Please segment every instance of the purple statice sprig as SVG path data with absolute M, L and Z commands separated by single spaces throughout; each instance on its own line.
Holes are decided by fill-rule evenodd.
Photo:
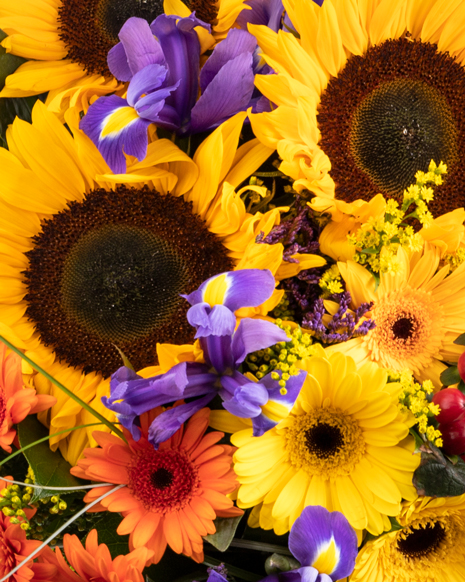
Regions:
M 354 311 L 349 310 L 349 306 L 352 301 L 350 292 L 346 291 L 330 298 L 337 299 L 339 303 L 339 308 L 327 325 L 323 324 L 323 318 L 326 313 L 322 297 L 316 300 L 312 313 L 306 314 L 302 323 L 302 327 L 313 331 L 317 339 L 327 344 L 331 344 L 345 342 L 352 338 L 366 335 L 369 331 L 375 327 L 375 321 L 371 318 L 365 320 L 359 325 L 360 321 L 373 306 L 373 302 L 367 303 L 363 303 Z
M 284 246 L 283 259 L 288 262 L 298 263 L 298 259 L 291 257 L 298 253 L 310 253 L 324 256 L 321 252 L 318 240 L 322 229 L 315 218 L 313 212 L 307 205 L 305 200 L 297 196 L 294 213 L 273 228 L 266 238 L 262 233 L 257 237 L 256 242 L 273 245 L 280 243 Z M 327 265 L 303 270 L 295 276 L 284 280 L 280 283 L 280 287 L 286 291 L 286 295 L 289 302 L 290 309 L 295 313 L 296 321 L 302 322 L 306 315 L 310 313 L 321 293 L 319 285 L 320 278 L 327 269 Z

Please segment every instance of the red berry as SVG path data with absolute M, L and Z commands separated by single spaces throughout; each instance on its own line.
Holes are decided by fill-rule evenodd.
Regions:
M 457 364 L 458 372 L 462 380 L 465 381 L 465 352 L 463 352 L 460 357 Z
M 455 388 L 448 388 L 440 391 L 433 396 L 433 403 L 439 405 L 441 410 L 438 416 L 436 416 L 436 420 L 440 423 L 449 423 L 457 419 L 465 410 L 465 395 L 459 390 Z
M 443 448 L 446 453 L 450 455 L 460 455 L 465 453 L 465 415 L 463 415 L 451 423 L 441 424 L 438 427 L 442 434 L 443 444 Z

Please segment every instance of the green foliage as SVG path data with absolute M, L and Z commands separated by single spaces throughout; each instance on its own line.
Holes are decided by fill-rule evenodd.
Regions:
M 441 383 L 445 386 L 450 386 L 460 382 L 461 378 L 458 371 L 457 366 L 451 366 L 443 371 L 440 376 Z
M 119 535 L 116 531 L 122 520 L 120 513 L 104 512 L 100 514 L 101 518 L 97 520 L 91 525 L 97 530 L 98 536 L 98 544 L 104 543 L 108 546 L 113 560 L 117 555 L 127 555 L 129 552 L 129 535 Z
M 22 64 L 27 60 L 23 58 L 6 52 L 6 49 L 0 46 L 0 90 L 4 88 L 5 84 L 5 80 L 7 76 L 11 74 Z M 2 31 L 0 31 L 0 41 L 3 41 L 7 35 Z
M 435 497 L 448 497 L 462 495 L 465 491 L 465 464 L 458 456 L 455 460 L 455 464 L 446 458 L 438 448 L 430 444 L 430 449 L 422 448 L 421 462 L 414 474 L 413 483 L 416 488 L 419 495 Z
M 237 516 L 239 517 L 225 518 L 218 517 L 214 522 L 216 529 L 215 534 L 210 534 L 203 538 L 217 549 L 222 552 L 226 551 L 230 545 L 234 537 L 237 528 L 243 516 Z
M 53 452 L 49 447 L 48 442 L 43 442 L 25 451 L 24 454 L 34 474 L 36 484 L 42 485 L 44 489 L 36 489 L 34 496 L 31 500 L 31 503 L 40 498 L 51 497 L 56 495 L 56 491 L 47 490 L 47 486 L 56 487 L 79 487 L 83 482 L 70 474 L 71 465 L 63 459 L 59 451 Z M 27 416 L 18 426 L 18 435 L 21 447 L 23 447 L 48 435 L 48 430 L 39 422 L 35 416 Z

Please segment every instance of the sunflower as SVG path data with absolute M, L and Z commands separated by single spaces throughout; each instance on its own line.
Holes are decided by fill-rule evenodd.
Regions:
M 423 249 L 410 255 L 400 246 L 397 253 L 400 269 L 395 273 L 384 273 L 380 275 L 380 284 L 376 287 L 376 281 L 366 268 L 352 261 L 338 263 L 341 274 L 352 297 L 354 309 L 366 301 L 374 303 L 371 314 L 377 326 L 363 337 L 352 339 L 328 350 L 340 351 L 350 356 L 360 365 L 367 361 L 372 361 L 382 368 L 400 372 L 406 369 L 411 370 L 419 381 L 430 380 L 439 388 L 441 384 L 440 373 L 448 367 L 442 361 L 456 362 L 464 349 L 453 342 L 465 328 L 465 305 L 463 298 L 465 287 L 465 263 L 449 274 L 449 265 L 439 268 L 441 253 L 440 247 L 425 244 Z M 336 306 L 327 303 L 329 309 Z
M 153 142 L 143 163 L 130 163 L 126 175 L 112 175 L 92 142 L 77 127 L 80 117 L 75 109 L 65 114 L 74 137 L 41 102 L 34 106 L 32 125 L 17 119 L 8 132 L 9 151 L 1 148 L 2 190 L 0 197 L 0 321 L 10 328 L 11 340 L 43 368 L 85 400 L 107 415 L 99 399 L 108 392 L 107 377 L 121 365 L 117 344 L 138 370 L 154 364 L 156 343 L 189 344 L 194 334 L 185 317 L 188 306 L 179 293 L 190 293 L 212 275 L 238 267 L 274 268 L 278 275 L 284 249 L 252 244 L 260 231 L 268 232 L 279 220 L 279 208 L 263 214 L 248 215 L 236 187 L 266 160 L 271 151 L 255 140 L 237 148 L 245 113 L 235 116 L 212 133 L 197 150 L 193 161 L 167 139 Z M 38 374 L 34 381 L 40 393 L 52 393 L 58 400 L 52 411 L 51 432 L 92 421 L 92 417 Z M 74 464 L 86 442 L 86 435 L 79 431 L 68 438 L 72 451 L 63 442 L 62 453 Z
M 315 210 L 329 211 L 333 214 L 350 211 L 352 203 L 361 197 L 367 201 L 378 193 L 400 200 L 404 189 L 414 182 L 416 170 L 426 171 L 431 160 L 446 162 L 450 172 L 429 208 L 436 217 L 463 204 L 465 125 L 465 36 L 463 30 L 465 19 L 465 3 L 439 0 L 384 0 L 362 1 L 326 0 L 320 9 L 310 0 L 284 1 L 284 6 L 299 35 L 280 31 L 276 33 L 262 26 L 251 26 L 266 60 L 279 74 L 257 77 L 256 84 L 263 94 L 278 106 L 273 112 L 254 115 L 252 122 L 255 133 L 265 144 L 276 148 L 283 161 L 280 168 L 294 179 L 297 190 L 308 189 L 315 195 L 311 204 Z
M 121 535 L 130 534 L 129 543 L 131 549 L 146 547 L 150 551 L 155 552 L 150 561 L 157 564 L 162 557 L 168 544 L 176 553 L 183 553 L 198 562 L 203 562 L 203 537 L 216 531 L 213 521 L 216 517 L 231 517 L 241 515 L 242 511 L 234 506 L 228 495 L 238 487 L 232 464 L 233 446 L 216 444 L 224 435 L 218 431 L 204 434 L 208 426 L 210 410 L 206 408 L 199 411 L 157 450 L 147 440 L 148 428 L 154 417 L 162 411 L 160 407 L 152 413 L 141 417 L 142 438 L 135 442 L 127 430 L 128 445 L 114 435 L 98 432 L 96 438 L 101 448 L 86 450 L 86 456 L 70 472 L 82 478 L 127 485 L 104 499 L 95 510 L 121 512 L 124 518 L 116 531 Z M 95 500 L 109 488 L 93 488 L 85 497 L 86 503 Z
M 87 109 L 90 97 L 110 94 L 122 87 L 110 73 L 107 63 L 107 52 L 119 42 L 118 33 L 127 19 L 134 16 L 143 18 L 150 23 L 158 16 L 164 13 L 187 17 L 195 9 L 197 16 L 213 26 L 213 36 L 219 39 L 224 38 L 243 8 L 243 0 L 193 0 L 186 5 L 180 0 L 125 0 L 23 0 L 14 4 L 9 0 L 0 0 L 0 28 L 9 35 L 1 44 L 7 51 L 30 60 L 19 67 L 7 80 L 0 97 L 19 97 L 49 92 L 46 103 L 56 110 L 64 110 L 69 105 L 79 104 L 81 109 Z M 214 39 L 206 32 L 198 32 L 204 49 L 212 45 Z
M 329 510 L 342 512 L 356 530 L 367 528 L 369 532 L 378 535 L 392 527 L 388 517 L 398 515 L 402 498 L 413 500 L 417 496 L 411 480 L 420 458 L 412 454 L 414 444 L 408 434 L 409 426 L 397 407 L 398 384 L 387 383 L 387 373 L 369 363 L 358 369 L 352 359 L 340 353 L 327 356 L 321 347 L 321 354 L 300 362 L 309 375 L 289 416 L 261 437 L 253 437 L 250 428 L 233 434 L 231 441 L 238 449 L 234 456 L 234 469 L 241 484 L 237 498 L 237 505 L 243 508 L 254 507 L 249 518 L 249 525 L 274 530 L 277 535 L 287 533 L 306 505 L 321 505 Z
M 366 543 L 357 558 L 354 572 L 350 578 L 350 582 L 459 582 L 465 579 L 465 494 L 457 497 L 443 498 L 420 497 L 413 504 L 404 504 L 398 520 L 403 528 Z

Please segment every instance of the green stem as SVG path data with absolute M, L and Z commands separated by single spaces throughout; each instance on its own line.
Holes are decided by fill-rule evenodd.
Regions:
M 54 385 L 80 405 L 82 407 L 108 427 L 113 432 L 127 443 L 123 433 L 115 427 L 115 425 L 77 396 L 38 365 L 2 336 L 0 334 L 0 341 L 7 345 L 11 350 L 17 354 L 24 360 L 34 369 L 41 374 Z
M 271 178 L 275 178 L 280 177 L 285 175 L 281 172 L 282 171 L 277 170 L 273 172 L 254 172 L 253 175 L 258 177 Z
M 52 438 L 71 431 L 92 426 L 102 425 L 101 421 L 98 423 L 94 423 L 81 425 L 71 428 L 66 429 L 42 438 L 19 449 L 1 461 L 0 462 L 0 466 L 6 463 L 11 459 L 18 455 L 24 451 L 34 446 Z
M 277 553 L 283 555 L 287 555 L 291 556 L 293 555 L 287 547 L 278 545 L 259 542 L 255 541 L 238 539 L 233 539 L 230 544 L 230 547 L 235 547 L 253 550 L 271 553 Z
M 263 576 L 258 575 L 241 569 L 229 564 L 225 563 L 224 561 L 218 560 L 209 556 L 205 555 L 204 558 L 203 564 L 210 567 L 219 565 L 224 564 L 229 574 L 239 577 L 248 582 L 257 582 L 263 579 Z

